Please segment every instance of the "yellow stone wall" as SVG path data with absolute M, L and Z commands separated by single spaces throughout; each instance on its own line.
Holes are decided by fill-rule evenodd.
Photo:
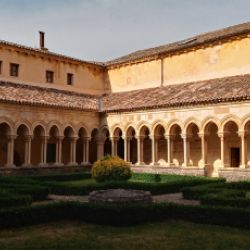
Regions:
M 158 60 L 133 64 L 110 68 L 108 71 L 108 79 L 113 92 L 126 91 L 151 87 L 165 86 L 169 85 L 223 77 L 250 73 L 250 37 L 249 37 L 238 40 L 230 41 L 217 45 L 192 51 L 165 57 L 162 61 Z
M 136 89 L 149 88 L 159 86 L 161 79 L 161 60 L 156 60 L 154 61 L 146 62 L 142 63 L 134 64 L 108 70 L 108 75 L 107 79 L 109 82 L 110 87 L 112 92 L 128 91 Z
M 95 94 L 103 93 L 104 89 L 104 72 L 102 68 L 98 66 L 57 58 L 32 52 L 28 52 L 21 49 L 16 49 L 0 45 L 0 61 L 2 61 L 2 74 L 0 74 L 0 80 L 4 80 L 28 84 L 37 85 L 44 87 L 60 88 L 66 90 Z M 10 76 L 10 63 L 15 63 L 19 64 L 19 77 L 14 77 Z M 54 71 L 54 83 L 46 83 L 46 70 Z M 71 73 L 74 74 L 74 82 L 73 86 L 67 85 L 67 73 Z

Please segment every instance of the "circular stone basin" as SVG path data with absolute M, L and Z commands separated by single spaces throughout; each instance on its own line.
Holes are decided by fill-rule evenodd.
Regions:
M 116 189 L 107 189 L 109 190 L 104 190 L 92 191 L 89 195 L 89 202 L 94 203 L 102 202 L 111 203 L 129 203 L 133 202 L 140 203 L 148 203 L 152 202 L 152 196 L 150 192 L 149 191 L 137 190 Z

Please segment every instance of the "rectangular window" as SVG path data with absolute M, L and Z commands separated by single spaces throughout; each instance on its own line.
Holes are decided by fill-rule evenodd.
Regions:
M 46 71 L 46 82 L 49 83 L 53 83 L 54 79 L 53 80 L 54 76 L 54 72 L 52 71 Z
M 2 74 L 2 61 L 0 61 L 0 74 Z
M 67 75 L 67 84 L 69 85 L 73 85 L 73 74 L 69 73 Z
M 19 71 L 19 64 L 11 63 L 10 64 L 10 76 L 18 77 Z

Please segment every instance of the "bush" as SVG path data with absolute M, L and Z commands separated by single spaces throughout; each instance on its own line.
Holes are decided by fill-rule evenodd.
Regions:
M 82 184 L 76 186 L 72 183 L 50 183 L 51 193 L 57 194 L 72 195 L 86 195 L 90 192 L 94 190 L 109 189 L 121 188 L 126 189 L 132 189 L 145 190 L 150 191 L 153 195 L 161 194 L 172 193 L 181 191 L 183 187 L 188 187 L 198 185 L 205 183 L 213 183 L 218 182 L 223 180 L 217 179 L 217 180 L 206 178 L 208 179 L 202 178 L 192 178 L 186 177 L 188 178 L 184 178 L 178 179 L 176 178 L 168 182 L 155 182 L 133 181 L 135 180 L 127 181 L 120 181 L 98 182 L 92 181 L 84 182 L 83 180 Z M 154 176 L 153 174 L 149 176 Z
M 32 197 L 29 195 L 17 195 L 11 194 L 7 197 L 0 197 L 0 205 L 1 209 L 3 208 L 12 207 L 23 206 L 27 206 L 31 204 L 32 202 Z
M 92 176 L 97 182 L 110 181 L 121 181 L 128 180 L 131 176 L 131 172 L 130 165 L 122 159 L 118 157 L 114 156 L 105 156 L 105 157 L 95 162 L 92 169 Z
M 174 204 L 158 204 L 154 203 L 150 204 L 127 204 L 126 206 L 111 204 L 98 204 L 71 202 L 63 202 L 61 203 L 56 203 L 26 207 L 14 208 L 6 210 L 0 210 L 0 228 L 24 226 L 63 220 L 74 220 L 92 223 L 108 225 L 123 226 L 149 222 L 160 221 L 164 219 L 179 219 L 191 221 L 198 223 L 211 224 L 227 226 L 233 226 L 246 228 L 250 228 L 250 209 L 240 209 L 228 207 L 191 206 L 187 206 Z
M 41 181 L 67 181 L 76 180 L 87 179 L 91 178 L 91 173 L 89 172 L 83 172 L 81 173 L 60 174 L 54 174 L 44 175 L 32 176 L 28 177 L 32 179 L 32 180 Z

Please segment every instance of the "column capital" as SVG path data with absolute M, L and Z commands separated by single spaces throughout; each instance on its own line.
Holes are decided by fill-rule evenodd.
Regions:
M 142 140 L 146 137 L 144 136 L 140 136 L 142 135 L 138 136 L 140 135 L 136 136 L 134 136 L 135 139 Z
M 181 134 L 181 138 L 184 139 L 188 139 L 188 134 Z
M 224 133 L 222 132 L 217 132 L 219 138 L 220 137 L 222 140 L 224 137 Z
M 236 133 L 238 133 L 238 136 L 242 138 L 243 136 L 243 139 L 246 135 L 244 130 L 240 130 Z
M 200 138 L 204 138 L 206 134 L 204 132 L 200 132 L 199 134 L 198 132 L 198 135 Z
M 24 137 L 24 141 L 31 141 L 33 139 L 33 135 L 25 135 Z
M 69 137 L 70 142 L 71 142 L 75 143 L 78 139 L 80 137 Z
M 172 136 L 170 135 L 172 134 L 164 134 L 165 139 L 169 140 L 169 138 L 170 140 Z
M 13 140 L 16 139 L 17 136 L 15 135 L 7 135 L 7 139 L 9 140 Z
M 57 136 L 56 139 L 58 141 L 62 141 L 64 138 L 64 136 Z
M 115 136 L 114 137 L 110 137 L 111 141 L 118 141 L 119 139 L 119 137 Z
M 91 139 L 91 137 L 83 136 L 85 137 L 81 137 L 81 139 L 85 142 L 92 140 Z

